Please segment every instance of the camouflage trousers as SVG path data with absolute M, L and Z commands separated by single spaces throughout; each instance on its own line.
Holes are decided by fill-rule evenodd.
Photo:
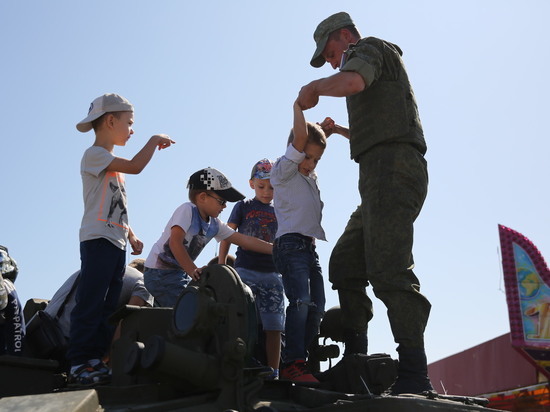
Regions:
M 412 269 L 414 265 L 412 253 L 413 239 L 413 224 L 423 205 L 427 192 L 428 178 L 426 160 L 411 144 L 394 143 L 376 146 L 359 157 L 360 172 L 359 189 L 361 196 L 361 205 L 353 212 L 345 229 L 332 251 L 329 264 L 329 278 L 333 289 L 338 291 L 344 327 L 363 332 L 373 315 L 372 302 L 365 291 L 370 282 L 376 297 L 385 304 L 395 342 L 404 347 L 424 347 L 423 337 L 431 306 L 429 302 L 420 292 L 420 283 Z

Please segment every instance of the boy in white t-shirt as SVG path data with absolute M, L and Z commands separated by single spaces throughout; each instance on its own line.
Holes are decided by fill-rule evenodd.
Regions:
M 226 177 L 216 169 L 210 168 L 204 168 L 194 173 L 189 179 L 188 185 L 190 202 L 185 202 L 175 210 L 159 239 L 153 247 L 145 263 L 144 279 L 146 287 L 154 297 L 157 304 L 166 307 L 173 307 L 178 297 L 190 281 L 199 279 L 202 270 L 193 263 L 209 241 L 214 237 L 218 242 L 225 240 L 250 250 L 266 254 L 272 254 L 272 244 L 259 239 L 236 232 L 217 217 L 225 208 L 227 202 L 235 202 L 244 199 L 243 195 L 234 188 Z
M 133 134 L 133 105 L 125 98 L 116 94 L 104 94 L 93 101 L 89 109 L 88 116 L 77 124 L 77 131 L 87 132 L 93 129 L 95 133 L 95 143 L 85 151 L 81 162 L 84 202 L 84 213 L 80 230 L 81 277 L 76 292 L 76 304 L 71 313 L 70 345 L 66 356 L 71 366 L 68 379 L 71 386 L 86 386 L 106 382 L 110 379 L 109 368 L 100 360 L 108 349 L 115 329 L 108 321 L 109 316 L 114 312 L 122 286 L 122 280 L 125 269 L 126 246 L 129 241 L 134 254 L 140 254 L 144 245 L 135 235 L 128 224 L 127 206 L 124 174 L 139 174 L 149 162 L 156 149 L 165 149 L 175 142 L 166 135 L 154 135 L 131 160 L 114 156 L 114 146 L 124 146 Z

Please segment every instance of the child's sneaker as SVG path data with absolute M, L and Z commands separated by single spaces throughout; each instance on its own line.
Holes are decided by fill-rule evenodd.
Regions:
M 79 387 L 96 385 L 101 384 L 107 382 L 110 378 L 108 372 L 104 373 L 98 370 L 93 367 L 88 363 L 86 363 L 77 368 L 77 369 L 69 374 L 68 385 L 72 387 Z
M 112 373 L 112 370 L 103 361 L 99 361 L 98 363 L 93 366 L 94 369 L 104 375 L 109 375 L 109 377 Z
M 280 380 L 287 380 L 298 383 L 317 384 L 320 382 L 310 373 L 304 360 L 297 360 L 288 364 L 287 364 L 281 369 L 280 374 Z
M 279 380 L 279 369 L 272 369 L 272 372 L 263 379 L 267 380 Z

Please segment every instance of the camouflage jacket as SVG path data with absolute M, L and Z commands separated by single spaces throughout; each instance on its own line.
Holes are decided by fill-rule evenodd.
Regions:
M 346 51 L 341 71 L 351 71 L 356 72 L 362 76 L 367 86 L 363 91 L 347 97 L 347 105 L 350 129 L 350 140 L 351 158 L 357 161 L 359 156 L 374 146 L 381 143 L 404 142 L 414 144 L 423 155 L 427 151 L 415 97 L 403 62 L 401 58 L 402 52 L 398 46 L 380 39 L 369 37 L 360 40 Z

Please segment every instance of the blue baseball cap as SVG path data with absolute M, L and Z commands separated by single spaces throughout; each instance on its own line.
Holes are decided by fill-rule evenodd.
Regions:
M 271 160 L 264 158 L 256 163 L 252 169 L 250 179 L 257 178 L 263 180 L 270 179 L 270 176 L 273 164 Z

